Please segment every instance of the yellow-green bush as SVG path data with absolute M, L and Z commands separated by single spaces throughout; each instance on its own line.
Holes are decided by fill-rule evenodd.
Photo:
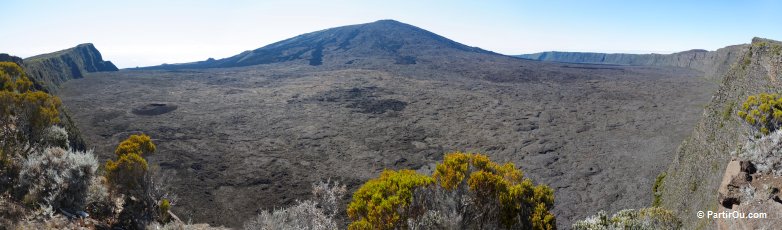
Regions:
M 153 153 L 156 151 L 156 147 L 149 136 L 144 134 L 139 135 L 132 135 L 127 139 L 119 144 L 117 148 L 115 149 L 115 153 L 117 156 L 121 156 L 129 154 L 135 154 L 141 156 Z
M 162 212 L 166 205 L 170 207 L 170 203 L 163 202 L 167 197 L 161 186 L 161 182 L 155 182 L 153 173 L 144 157 L 155 152 L 156 148 L 150 137 L 144 134 L 132 135 L 120 143 L 114 151 L 117 156 L 116 160 L 110 160 L 105 163 L 105 173 L 111 191 L 115 194 L 120 194 L 124 196 L 123 210 L 119 213 L 117 226 L 125 228 L 137 228 L 135 226 L 146 224 L 153 220 L 158 220 L 163 221 L 167 219 L 167 212 Z
M 368 181 L 357 190 L 353 195 L 352 201 L 349 205 L 347 210 L 349 217 L 354 221 L 349 225 L 349 229 L 393 229 L 401 223 L 403 223 L 407 218 L 405 209 L 409 206 L 414 189 L 433 183 L 435 181 L 430 177 L 419 174 L 411 170 L 401 170 L 397 171 L 389 170 L 384 170 L 379 177 Z
M 530 179 L 523 178 L 523 173 L 511 163 L 500 165 L 489 160 L 486 155 L 455 152 L 446 155 L 442 164 L 438 164 L 433 176 L 444 189 L 452 190 L 459 186 L 463 186 L 465 177 L 467 177 L 466 184 L 477 196 L 481 204 L 487 204 L 498 202 L 500 209 L 499 218 L 501 223 L 507 227 L 513 226 L 518 223 L 536 229 L 555 229 L 555 220 L 553 214 L 547 211 L 552 208 L 554 199 L 553 190 L 544 185 L 534 186 Z M 531 212 L 533 215 L 524 215 Z
M 39 141 L 46 128 L 60 122 L 59 118 L 61 103 L 60 99 L 45 92 L 33 90 L 32 81 L 28 78 L 22 68 L 13 62 L 0 62 L 0 129 L 2 133 L 0 137 L 1 149 L 0 160 L 5 165 L 10 164 L 8 155 L 27 155 L 35 149 L 40 150 L 44 147 Z
M 653 193 L 653 197 L 654 197 L 652 205 L 653 207 L 657 207 L 661 205 L 662 201 L 662 193 L 664 180 L 667 175 L 667 173 L 666 172 L 662 172 L 662 173 L 658 175 L 656 179 L 652 189 Z
M 535 186 L 530 179 L 524 178 L 522 172 L 511 163 L 501 165 L 491 161 L 487 155 L 456 152 L 445 155 L 443 162 L 437 165 L 432 177 L 421 175 L 409 170 L 395 171 L 384 171 L 379 178 L 373 179 L 364 184 L 354 195 L 352 201 L 348 207 L 348 214 L 354 222 L 350 224 L 350 229 L 393 229 L 414 226 L 420 228 L 491 228 L 556 229 L 555 218 L 549 211 L 553 206 L 554 199 L 553 190 L 544 185 Z M 444 213 L 451 216 L 439 216 Z
M 737 115 L 758 131 L 765 135 L 779 128 L 782 123 L 782 97 L 775 93 L 772 94 L 763 93 L 756 95 L 752 95 L 747 98 L 742 105 L 741 109 L 738 111 Z
M 148 163 L 142 156 L 154 153 L 156 148 L 150 137 L 144 134 L 139 135 L 133 135 L 119 144 L 115 151 L 118 159 L 114 161 L 108 160 L 105 166 L 107 177 L 111 185 L 118 189 L 128 192 L 142 187 L 143 180 L 148 168 Z
M 170 217 L 168 213 L 168 212 L 170 209 L 171 205 L 169 200 L 167 199 L 162 199 L 160 202 L 159 206 L 160 212 L 161 221 L 164 222 L 168 222 Z

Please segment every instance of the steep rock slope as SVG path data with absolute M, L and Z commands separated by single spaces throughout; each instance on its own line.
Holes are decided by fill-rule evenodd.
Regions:
M 376 61 L 384 63 L 391 63 L 405 65 L 414 64 L 428 57 L 440 57 L 454 52 L 463 51 L 477 53 L 494 54 L 491 52 L 464 45 L 433 33 L 411 25 L 392 20 L 381 20 L 370 23 L 338 27 L 304 34 L 230 57 L 218 60 L 210 59 L 198 62 L 147 67 L 146 69 L 180 69 L 236 67 L 293 61 L 315 66 L 320 65 L 349 65 Z
M 557 51 L 519 55 L 515 56 L 521 58 L 545 61 L 569 62 L 576 63 L 591 63 L 608 64 L 631 65 L 664 66 L 672 66 L 690 68 L 704 72 L 707 79 L 719 81 L 721 76 L 730 69 L 730 65 L 740 58 L 742 51 L 748 45 L 734 45 L 719 49 L 715 51 L 697 50 L 692 50 L 670 54 L 633 54 L 613 53 L 609 54 L 605 53 L 569 52 L 555 52 Z
M 660 192 L 663 206 L 678 211 L 687 229 L 707 229 L 716 227 L 712 219 L 700 219 L 695 215 L 699 211 L 718 211 L 717 190 L 726 167 L 730 159 L 730 152 L 734 151 L 748 140 L 747 130 L 743 127 L 735 114 L 737 106 L 750 95 L 766 92 L 779 92 L 782 88 L 782 83 L 779 78 L 782 70 L 782 57 L 779 53 L 782 49 L 782 43 L 766 39 L 754 38 L 750 46 L 745 46 L 739 59 L 735 62 L 724 76 L 719 89 L 703 112 L 703 116 L 690 137 L 681 144 L 663 182 Z
M 118 71 L 117 67 L 109 61 L 104 61 L 99 51 L 91 44 L 81 44 L 75 47 L 47 54 L 38 55 L 24 59 L 24 67 L 30 77 L 40 84 L 46 89 L 50 91 L 56 91 L 59 85 L 71 79 L 82 78 L 87 72 Z

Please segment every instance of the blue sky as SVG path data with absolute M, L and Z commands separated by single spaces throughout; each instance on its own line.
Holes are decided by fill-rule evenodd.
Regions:
M 304 33 L 338 26 L 371 22 L 381 19 L 393 19 L 429 30 L 459 42 L 505 54 L 519 54 L 553 50 L 571 51 L 641 53 L 668 53 L 697 48 L 711 50 L 734 44 L 748 43 L 754 36 L 782 40 L 782 1 L 485 1 L 225 1 L 191 0 L 147 1 L 98 1 L 76 0 L 70 1 L 4 0 L 0 9 L 0 51 L 24 57 L 58 50 L 89 42 L 94 43 L 104 56 L 122 68 L 184 62 L 226 57 Z

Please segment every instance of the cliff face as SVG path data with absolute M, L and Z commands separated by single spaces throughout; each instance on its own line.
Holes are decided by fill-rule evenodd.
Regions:
M 90 43 L 79 45 L 73 48 L 67 49 L 52 53 L 39 55 L 24 59 L 7 54 L 0 54 L 0 61 L 15 62 L 24 68 L 29 78 L 33 81 L 35 89 L 51 92 L 56 91 L 59 85 L 69 80 L 83 77 L 85 73 L 91 72 L 114 71 L 119 70 L 109 61 L 104 61 L 99 51 Z M 72 148 L 83 150 L 86 147 L 79 131 L 74 124 L 68 113 L 63 110 L 61 116 L 62 124 L 69 134 L 69 140 Z
M 617 54 L 595 53 L 571 52 L 547 52 L 521 55 L 515 56 L 521 58 L 545 61 L 605 64 L 661 66 L 672 66 L 690 68 L 704 72 L 707 79 L 718 81 L 723 74 L 728 71 L 730 65 L 736 61 L 747 45 L 735 45 L 722 48 L 715 51 L 697 50 L 693 50 L 670 54 Z
M 780 74 L 782 70 L 782 43 L 766 39 L 754 38 L 751 45 L 742 46 L 742 52 L 731 54 L 738 57 L 736 62 L 732 64 L 722 79 L 721 86 L 703 112 L 703 116 L 690 137 L 681 144 L 663 182 L 660 195 L 664 207 L 678 211 L 686 229 L 711 229 L 716 227 L 714 219 L 699 219 L 696 215 L 698 211 L 719 211 L 717 191 L 728 163 L 731 157 L 731 153 L 748 140 L 747 128 L 742 125 L 736 115 L 737 107 L 750 95 L 767 92 L 779 92 L 782 88 L 782 80 Z
M 70 79 L 82 78 L 86 72 L 116 71 L 118 70 L 116 66 L 109 61 L 104 61 L 99 51 L 91 44 L 87 43 L 76 46 L 76 47 L 52 53 L 35 56 L 23 60 L 24 67 L 29 76 L 42 85 L 42 87 L 50 91 L 55 91 L 59 85 Z

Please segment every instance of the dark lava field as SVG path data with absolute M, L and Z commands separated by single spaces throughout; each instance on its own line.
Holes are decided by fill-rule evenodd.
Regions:
M 458 57 L 421 56 L 409 63 L 382 59 L 364 61 L 324 59 L 324 65 L 314 66 L 302 60 L 234 68 L 163 70 L 127 70 L 91 74 L 64 84 L 59 94 L 86 140 L 104 161 L 111 156 L 116 145 L 130 134 L 142 132 L 151 135 L 158 146 L 158 152 L 147 159 L 159 169 L 158 175 L 169 179 L 172 191 L 179 196 L 173 210 L 184 220 L 237 227 L 263 209 L 288 206 L 309 197 L 311 182 L 329 178 L 346 183 L 351 191 L 383 170 L 411 168 L 428 174 L 445 153 L 453 151 L 483 152 L 498 162 L 512 161 L 537 183 L 546 183 L 555 190 L 555 213 L 559 227 L 564 227 L 601 209 L 611 211 L 648 206 L 652 200 L 651 190 L 654 178 L 667 167 L 677 146 L 691 132 L 717 85 L 704 79 L 701 72 L 681 68 L 574 64 L 523 60 L 499 55 L 468 53 Z

